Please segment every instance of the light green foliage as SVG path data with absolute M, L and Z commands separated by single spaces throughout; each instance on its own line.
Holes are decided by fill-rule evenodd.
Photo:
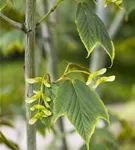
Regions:
M 65 115 L 66 115 L 69 120 L 73 125 L 87 145 L 88 150 L 89 148 L 89 142 L 99 118 L 103 118 L 105 120 L 109 123 L 109 118 L 108 113 L 102 101 L 99 97 L 94 90 L 87 85 L 86 84 L 91 77 L 91 81 L 92 80 L 99 75 L 103 75 L 106 71 L 106 67 L 100 70 L 93 73 L 91 73 L 85 68 L 76 64 L 70 63 L 68 63 L 66 68 L 62 76 L 53 83 L 50 82 L 50 79 L 48 75 L 43 77 L 38 77 L 26 80 L 31 84 L 41 84 L 41 86 L 40 90 L 35 90 L 33 91 L 34 95 L 31 97 L 26 99 L 26 102 L 29 103 L 38 102 L 29 109 L 32 111 L 36 111 L 35 115 L 29 120 L 29 124 L 33 124 L 39 119 L 44 123 L 47 128 L 50 129 L 52 125 L 60 116 Z M 83 75 L 87 75 L 83 77 L 88 79 L 83 82 L 77 79 L 73 79 L 67 75 L 75 73 L 77 74 L 80 73 Z M 102 77 L 97 80 L 95 84 L 98 86 L 101 82 L 103 82 L 112 80 L 112 77 Z M 49 87 L 44 84 L 44 82 L 48 83 L 50 85 Z M 101 81 L 100 83 L 99 81 L 100 79 Z
M 103 82 L 111 82 L 115 80 L 115 76 L 103 77 L 98 78 L 94 83 L 94 80 L 95 78 L 100 75 L 104 74 L 107 70 L 108 69 L 104 68 L 100 70 L 90 74 L 86 83 L 86 85 L 89 85 L 93 82 L 94 85 L 92 85 L 92 88 L 95 89 Z
M 89 70 L 81 66 L 71 63 L 69 63 L 66 68 L 65 71 L 61 77 L 53 83 L 51 83 L 49 75 L 42 77 L 30 78 L 26 80 L 30 84 L 35 84 L 40 86 L 40 88 L 33 91 L 33 96 L 26 99 L 26 103 L 34 104 L 29 108 L 33 113 L 32 117 L 29 121 L 29 124 L 33 124 L 40 120 L 45 124 L 46 128 L 50 129 L 53 123 L 62 115 L 66 115 L 69 120 L 73 125 L 82 138 L 85 142 L 88 150 L 89 150 L 89 145 L 90 139 L 94 131 L 98 121 L 101 118 L 105 120 L 109 123 L 109 118 L 108 113 L 102 101 L 96 93 L 92 88 L 88 86 L 91 82 L 96 76 L 101 75 L 106 72 L 105 68 L 91 74 Z M 111 64 L 113 63 L 114 55 L 114 46 L 107 32 L 106 28 L 103 23 L 96 14 L 91 11 L 91 10 L 85 2 L 82 2 L 77 4 L 76 19 L 75 20 L 80 37 L 88 52 L 89 57 L 92 51 L 93 51 L 97 44 L 101 45 L 109 56 L 111 60 Z M 4 45 L 8 46 L 1 49 L 9 49 L 12 43 L 14 42 L 21 47 L 18 43 L 24 42 L 24 38 L 21 34 L 19 41 L 17 37 L 10 33 L 10 35 L 4 35 L 2 38 L 3 43 L 0 43 L 0 47 Z M 107 81 L 114 81 L 114 76 L 112 77 L 102 77 L 98 79 L 93 87 L 94 89 L 101 83 Z M 73 73 L 79 73 L 83 75 L 85 83 L 77 79 L 72 80 L 68 75 Z M 54 6 L 44 17 L 39 20 L 38 25 L 50 15 L 57 7 L 62 0 L 58 0 Z M 5 0 L 1 1 L 0 9 L 3 9 L 9 1 L 13 4 L 13 0 Z M 9 39 L 11 43 L 5 44 L 4 36 Z M 119 6 L 122 1 L 115 1 L 115 4 Z M 114 2 L 113 0 L 108 2 Z M 106 5 L 108 3 L 106 0 Z
M 97 88 L 99 84 L 101 84 L 103 82 L 111 82 L 115 80 L 115 76 L 111 76 L 107 77 L 102 77 L 98 79 L 97 79 L 96 83 L 92 86 L 93 89 Z
M 38 104 L 36 105 L 35 105 L 29 109 L 32 111 L 37 110 L 43 111 L 41 112 L 45 112 L 43 113 L 49 116 L 52 114 L 52 113 L 43 106 Z
M 0 11 L 7 5 L 10 0 L 0 0 Z
M 0 11 L 6 7 L 6 6 L 10 1 L 13 5 L 14 4 L 14 0 L 0 0 Z
M 58 86 L 52 83 L 50 88 L 45 88 L 44 93 L 48 94 L 46 95 L 52 100 L 49 102 L 50 108 L 51 112 L 53 109 L 54 104 L 54 100 L 56 96 L 56 91 L 57 93 Z M 46 118 L 42 118 L 39 120 L 41 120 L 43 124 L 45 124 L 46 127 L 50 130 L 51 127 L 54 122 L 53 123 L 54 118 L 53 120 L 54 114 L 53 114 L 51 115 Z
M 46 87 L 50 87 L 50 85 L 47 81 L 47 80 L 41 77 L 37 77 L 35 78 L 31 78 L 27 79 L 27 82 L 31 84 L 38 83 L 43 83 Z
M 104 7 L 107 7 L 108 3 L 114 3 L 116 6 L 120 8 L 120 6 L 123 0 L 104 0 Z
M 123 4 L 122 2 L 123 5 L 122 6 L 125 10 L 127 15 L 129 15 L 131 11 L 132 12 L 135 8 L 135 1 L 133 0 L 123 0 Z
M 24 49 L 24 34 L 21 32 L 14 29 L 12 30 L 7 32 L 0 37 L 0 49 L 1 49 L 3 54 L 6 55 L 10 53 L 12 53 L 17 50 L 18 52 L 22 53 Z
M 114 55 L 114 47 L 113 43 L 110 39 L 105 26 L 103 23 L 96 14 L 91 11 L 91 10 L 85 2 L 82 2 L 78 4 L 76 14 L 76 20 L 75 20 L 80 37 L 88 52 L 88 56 L 90 55 L 93 50 L 96 46 L 98 44 L 100 44 L 104 49 L 111 59 L 112 64 L 113 63 Z
M 68 63 L 68 64 L 63 75 L 63 76 L 67 76 L 68 74 L 75 73 L 81 73 L 82 77 L 83 77 L 84 81 L 87 81 L 88 77 L 90 74 L 90 73 L 89 69 L 86 68 L 74 63 Z
M 66 115 L 71 123 L 73 124 L 77 131 L 83 139 L 87 145 L 87 146 L 89 150 L 89 144 L 90 138 L 94 131 L 96 125 L 99 118 L 102 118 L 108 121 L 109 122 L 108 114 L 106 109 L 102 101 L 95 92 L 84 83 L 78 80 L 72 80 L 74 81 L 66 80 L 59 86 L 55 101 L 54 106 L 54 108 L 55 122 L 60 116 L 65 115 Z
M 33 124 L 39 119 L 41 119 L 45 117 L 45 118 L 51 116 L 52 114 L 51 109 L 50 111 L 50 107 L 51 107 L 49 103 L 50 103 L 51 99 L 47 96 L 46 91 L 44 94 L 44 89 L 46 88 L 50 88 L 51 86 L 48 80 L 47 80 L 48 78 L 48 74 L 45 79 L 45 75 L 44 77 L 39 77 L 27 79 L 27 82 L 31 84 L 38 83 L 40 84 L 40 90 L 36 91 L 37 90 L 33 91 L 34 95 L 31 97 L 26 99 L 27 104 L 28 103 L 32 103 L 36 101 L 37 103 L 33 105 L 30 109 L 31 111 L 35 111 L 36 112 L 34 116 L 29 120 L 29 124 Z M 43 101 L 43 105 L 42 103 Z
M 107 69 L 105 68 L 104 68 L 100 70 L 90 74 L 86 83 L 88 86 L 90 84 L 95 77 L 101 75 L 105 73 Z

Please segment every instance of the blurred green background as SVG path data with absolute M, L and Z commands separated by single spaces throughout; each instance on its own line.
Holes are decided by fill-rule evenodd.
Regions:
M 112 124 L 115 122 L 119 123 L 121 125 L 121 129 L 117 135 L 113 135 L 113 131 L 107 128 L 103 129 L 106 131 L 96 131 L 93 137 L 93 142 L 97 133 L 98 138 L 103 140 L 95 140 L 96 142 L 92 146 L 99 145 L 91 149 L 93 150 L 97 150 L 99 146 L 99 150 L 103 146 L 102 150 L 105 150 L 103 143 L 107 143 L 108 147 L 112 147 L 109 149 L 114 149 L 116 144 L 119 150 L 134 150 L 135 148 L 135 89 L 135 21 L 135 10 L 132 10 L 128 16 L 128 21 L 126 13 L 122 21 L 119 29 L 113 41 L 116 49 L 114 63 L 112 68 L 108 68 L 107 75 L 116 75 L 116 80 L 111 83 L 102 84 L 100 87 L 100 91 L 102 96 L 102 99 L 109 109 L 114 114 L 113 116 L 111 112 Z M 0 21 L 0 120 L 4 115 L 4 119 L 11 118 L 15 115 L 24 115 L 24 55 L 25 37 L 23 33 L 12 28 Z M 51 26 L 52 33 L 54 34 L 53 38 L 53 42 L 55 45 L 53 50 L 57 53 L 57 63 L 58 77 L 63 72 L 65 64 L 64 60 L 71 62 L 78 63 L 88 68 L 89 68 L 90 62 L 91 57 L 86 59 L 87 53 L 78 35 L 74 21 L 75 14 L 76 2 L 72 0 L 65 0 L 59 7 L 56 12 L 54 24 L 50 25 L 48 20 L 48 25 Z M 41 51 L 36 55 L 38 61 L 37 68 L 38 76 L 43 76 L 47 72 L 46 65 L 47 65 L 46 54 L 43 46 L 44 40 L 41 33 L 42 32 L 40 27 L 38 27 L 36 37 L 36 47 L 37 51 Z M 23 0 L 15 0 L 14 6 L 10 3 L 3 11 L 3 13 L 15 20 L 19 22 L 24 22 L 25 10 L 25 4 Z M 109 26 L 116 16 L 119 9 L 111 3 L 107 8 L 107 21 Z M 87 1 L 95 12 L 96 6 L 92 1 Z M 40 13 L 40 8 L 37 8 L 37 21 L 42 15 Z M 108 67 L 110 62 L 108 57 L 105 67 Z M 115 115 L 120 117 L 116 118 L 115 119 Z

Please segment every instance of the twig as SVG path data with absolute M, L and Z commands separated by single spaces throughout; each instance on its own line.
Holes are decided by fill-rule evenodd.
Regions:
M 58 0 L 55 4 L 53 8 L 46 14 L 36 23 L 36 27 L 40 25 L 42 21 L 43 22 L 53 11 L 54 13 L 54 11 L 62 1 L 65 1 L 63 0 Z
M 12 27 L 13 27 L 19 30 L 25 31 L 25 26 L 24 25 L 9 18 L 0 12 L 0 20 L 1 20 L 5 23 L 6 23 Z

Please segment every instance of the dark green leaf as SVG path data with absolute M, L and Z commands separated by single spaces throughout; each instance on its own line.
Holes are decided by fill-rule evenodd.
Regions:
M 113 43 L 110 39 L 109 34 L 108 36 L 107 30 L 104 24 L 96 14 L 91 11 L 91 10 L 85 2 L 80 2 L 77 7 L 76 16 L 76 20 L 75 20 L 80 37 L 84 45 L 88 52 L 88 56 L 90 55 L 93 50 L 96 46 L 98 44 L 100 44 L 104 49 L 109 56 L 111 60 L 112 64 L 113 63 L 114 55 L 114 47 Z
M 39 120 L 36 122 L 36 128 L 39 133 L 43 136 L 47 135 L 46 134 L 45 130 L 46 131 L 45 125 Z
M 73 80 L 72 82 L 68 80 L 67 80 L 63 82 L 58 89 L 54 105 L 54 114 L 55 122 L 60 116 L 65 115 L 66 115 L 71 123 L 72 123 L 77 131 L 83 139 L 87 145 L 88 148 L 89 146 L 89 142 L 99 118 L 102 118 L 108 121 L 109 123 L 108 115 L 107 111 L 103 103 L 95 92 L 89 88 L 86 84 L 78 80 Z

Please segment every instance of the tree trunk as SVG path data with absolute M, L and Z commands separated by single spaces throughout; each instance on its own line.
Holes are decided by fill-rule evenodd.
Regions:
M 35 28 L 35 16 L 36 4 L 36 0 L 26 0 L 26 14 L 25 23 L 27 31 L 31 31 L 27 33 L 26 34 L 26 38 L 25 55 L 25 98 L 30 97 L 33 95 L 34 86 L 30 84 L 27 83 L 27 78 L 31 78 L 35 77 Z M 28 122 L 32 115 L 30 111 L 30 104 L 27 104 L 26 102 L 26 109 L 27 127 L 27 150 L 36 150 L 36 129 L 35 125 L 29 125 Z

